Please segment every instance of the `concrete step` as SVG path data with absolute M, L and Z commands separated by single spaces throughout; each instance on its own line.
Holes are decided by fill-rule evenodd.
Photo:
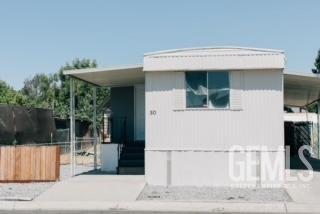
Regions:
M 145 144 L 143 143 L 127 143 L 123 148 L 121 154 L 119 164 L 119 173 L 122 174 L 144 174 L 144 152 Z
M 143 152 L 139 152 L 131 153 L 125 152 L 127 153 L 122 153 L 120 157 L 121 160 L 144 160 L 144 154 Z
M 120 160 L 119 165 L 119 167 L 125 167 L 123 166 L 134 167 L 144 167 L 144 160 Z
M 132 147 L 126 147 L 122 149 L 122 153 L 144 153 L 144 148 Z
M 141 143 L 128 143 L 124 144 L 125 146 L 126 147 L 135 147 L 144 148 L 145 146 L 145 144 Z
M 144 167 L 119 167 L 119 174 L 124 175 L 143 175 L 145 174 Z

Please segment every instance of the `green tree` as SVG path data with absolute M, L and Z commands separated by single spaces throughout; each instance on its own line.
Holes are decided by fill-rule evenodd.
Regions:
M 58 80 L 56 84 L 61 86 L 55 93 L 55 98 L 57 101 L 54 106 L 55 108 L 55 115 L 56 115 L 62 118 L 66 118 L 69 116 L 70 106 L 70 77 L 63 74 L 63 71 L 68 70 L 81 69 L 90 68 L 94 68 L 98 66 L 95 60 L 84 59 L 80 60 L 78 59 L 74 59 L 71 64 L 67 63 L 59 71 L 54 78 Z M 75 89 L 76 107 L 75 114 L 77 119 L 81 119 L 91 121 L 93 116 L 93 100 L 92 85 L 82 81 L 75 80 Z M 103 111 L 106 105 L 110 98 L 110 92 L 109 88 L 101 87 L 97 87 L 97 105 L 98 113 L 97 111 L 98 128 L 100 128 L 102 122 L 103 116 Z
M 4 82 L 0 80 L 0 103 L 13 104 L 29 107 L 52 109 L 55 117 L 64 118 L 68 118 L 70 109 L 70 77 L 63 74 L 63 71 L 68 70 L 91 68 L 96 68 L 97 64 L 95 60 L 85 59 L 74 59 L 71 63 L 67 63 L 63 66 L 60 69 L 57 73 L 46 75 L 48 74 L 37 74 L 33 77 L 25 80 L 23 88 L 19 91 L 16 91 Z M 92 86 L 88 83 L 79 80 L 75 80 L 76 86 L 75 90 L 76 104 L 76 119 L 91 121 L 93 116 L 93 99 Z M 97 90 L 97 106 L 98 112 L 97 116 L 98 122 L 102 122 L 103 112 L 110 98 L 110 92 L 109 88 L 98 87 Z
M 22 88 L 21 93 L 29 98 L 34 101 L 33 106 L 33 107 L 44 108 L 52 109 L 53 107 L 52 101 L 53 99 L 53 92 L 54 88 L 52 87 L 53 83 L 53 79 L 52 75 L 41 74 L 37 74 L 31 79 L 26 79 L 24 82 L 24 87 Z
M 33 105 L 32 104 L 29 100 L 27 96 L 25 96 L 19 92 L 16 91 L 11 87 L 3 81 L 0 80 L 0 103 L 17 105 L 21 105 L 29 107 Z
M 316 74 L 319 74 L 320 72 L 320 49 L 319 49 L 314 63 L 315 69 L 312 69 L 312 72 Z M 308 111 L 311 112 L 315 112 L 315 114 L 318 110 L 316 103 L 315 103 L 312 105 L 308 106 Z
M 320 50 L 319 48 L 317 55 L 317 56 L 314 63 L 315 69 L 312 69 L 312 72 L 315 73 L 320 73 Z

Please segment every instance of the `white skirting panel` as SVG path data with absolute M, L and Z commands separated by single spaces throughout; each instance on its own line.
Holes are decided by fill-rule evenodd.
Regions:
M 283 183 L 283 179 L 285 166 L 284 159 L 284 151 L 253 151 L 239 152 L 217 151 L 156 151 L 146 151 L 145 155 L 146 163 L 145 169 L 146 173 L 146 182 L 150 185 L 175 186 L 218 186 L 247 187 L 268 187 L 266 188 L 280 187 Z

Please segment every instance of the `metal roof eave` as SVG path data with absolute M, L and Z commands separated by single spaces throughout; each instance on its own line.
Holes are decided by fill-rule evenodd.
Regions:
M 144 74 L 143 73 L 143 65 L 129 65 L 127 66 L 114 66 L 103 68 L 76 69 L 63 71 L 63 74 L 88 83 L 97 86 L 101 87 L 108 86 L 112 87 L 125 85 L 126 79 L 129 86 L 132 82 L 137 81 L 137 78 L 141 78 Z M 114 84 L 110 83 L 114 79 Z
M 95 68 L 77 69 L 67 70 L 63 71 L 63 74 L 66 75 L 80 74 L 92 72 L 99 72 L 119 70 L 136 69 L 143 68 L 143 65 L 141 64 L 137 64 L 135 65 L 131 65 L 115 66 L 111 66 L 103 68 Z
M 320 76 L 316 74 L 310 73 L 303 73 L 291 72 L 286 70 L 284 73 L 284 104 L 288 106 L 301 107 L 305 107 L 312 104 L 320 99 Z

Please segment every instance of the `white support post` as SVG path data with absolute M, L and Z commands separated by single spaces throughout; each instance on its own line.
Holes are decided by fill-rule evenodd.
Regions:
M 98 139 L 97 132 L 97 119 L 96 121 L 97 113 L 96 96 L 96 86 L 94 86 L 93 89 L 93 109 L 94 107 L 93 112 L 93 127 L 94 143 L 94 169 L 97 170 L 97 143 Z
M 74 81 L 72 77 L 70 77 L 70 170 L 71 176 L 72 178 L 75 174 L 75 105 L 74 86 Z

